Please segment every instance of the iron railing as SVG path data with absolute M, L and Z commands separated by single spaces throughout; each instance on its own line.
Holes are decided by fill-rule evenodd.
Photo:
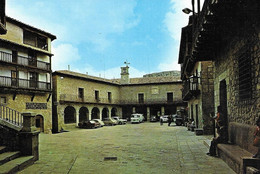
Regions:
M 199 88 L 198 77 L 193 77 L 189 79 L 184 82 L 183 90 L 182 91 L 183 99 L 185 100 L 189 98 L 198 94 L 199 92 Z
M 20 112 L 14 110 L 1 104 L 0 107 L 0 120 L 4 121 L 16 126 L 21 127 L 23 126 L 23 118 Z
M 153 99 L 149 98 L 144 99 L 140 103 L 138 99 L 115 99 L 101 98 L 95 99 L 93 95 L 93 97 L 86 97 L 84 96 L 83 98 L 78 96 L 79 95 L 67 94 L 62 94 L 60 95 L 60 99 L 61 101 L 76 102 L 86 102 L 93 103 L 112 104 L 123 104 L 121 105 L 130 104 L 171 104 L 178 103 L 182 102 L 181 98 L 175 98 L 172 100 L 167 100 L 167 97 L 163 98 L 155 98 Z
M 46 82 L 36 81 L 24 79 L 18 79 L 9 77 L 1 76 L 0 77 L 0 86 L 9 87 L 19 88 L 34 89 L 47 90 L 51 90 L 51 84 Z
M 35 60 L 31 58 L 20 56 L 15 56 L 12 54 L 1 51 L 0 52 L 0 61 L 2 61 L 11 63 L 15 63 L 19 65 L 27 66 L 31 66 L 46 70 L 51 70 L 51 66 L 50 63 L 45 62 L 37 60 Z

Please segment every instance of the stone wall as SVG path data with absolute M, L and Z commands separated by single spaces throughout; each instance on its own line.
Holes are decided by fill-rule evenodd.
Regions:
M 219 49 L 216 53 L 215 64 L 215 72 L 216 72 L 214 81 L 215 91 L 215 108 L 220 104 L 219 97 L 220 80 L 225 80 L 227 85 L 227 96 L 228 116 L 229 122 L 235 122 L 254 125 L 257 117 L 260 117 L 260 76 L 259 72 L 260 68 L 260 30 L 259 21 L 255 18 L 252 17 L 251 21 L 244 21 L 244 27 L 234 31 L 233 32 L 232 38 L 229 36 L 222 37 L 222 43 L 219 47 Z M 251 74 L 252 98 L 242 101 L 239 99 L 238 66 L 238 57 L 246 52 L 250 52 L 251 60 Z
M 14 97 L 13 99 L 14 94 L 0 94 L 0 97 L 6 97 L 6 103 L 4 104 L 5 106 L 17 111 L 21 113 L 26 112 L 31 112 L 37 114 L 35 115 L 39 115 L 43 116 L 44 120 L 44 133 L 51 133 L 52 129 L 52 100 L 51 96 L 48 102 L 47 100 L 50 94 L 36 94 L 32 101 L 31 102 L 32 96 L 33 95 L 25 94 L 17 94 L 14 100 Z
M 120 87 L 120 94 L 121 100 L 129 101 L 131 102 L 136 101 L 137 103 L 138 99 L 138 93 L 143 93 L 144 95 L 144 99 L 148 99 L 150 101 L 162 101 L 162 100 L 166 101 L 167 99 L 167 94 L 168 92 L 172 92 L 173 94 L 173 101 L 181 101 L 182 99 L 182 94 L 181 90 L 182 88 L 182 84 L 180 81 L 179 83 L 160 84 L 156 84 L 136 85 L 132 85 L 124 86 Z

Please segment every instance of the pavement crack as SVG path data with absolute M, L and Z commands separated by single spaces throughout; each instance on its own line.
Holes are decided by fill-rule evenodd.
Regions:
M 69 174 L 72 168 L 75 163 L 78 156 L 78 154 L 73 161 L 67 173 L 68 174 Z

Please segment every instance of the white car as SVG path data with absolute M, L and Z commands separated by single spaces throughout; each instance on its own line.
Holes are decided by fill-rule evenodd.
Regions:
M 144 117 L 143 114 L 132 114 L 131 117 L 131 123 L 140 123 L 144 121 Z
M 99 119 L 94 119 L 92 120 L 98 122 L 101 126 L 102 127 L 105 125 L 103 121 Z
M 118 121 L 119 126 L 120 125 L 128 123 L 127 122 L 127 120 L 125 119 L 123 119 L 117 116 L 113 116 L 112 118 L 117 121 Z

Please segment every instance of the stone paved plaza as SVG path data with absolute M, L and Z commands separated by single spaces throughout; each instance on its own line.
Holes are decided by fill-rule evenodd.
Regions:
M 20 172 L 25 174 L 34 173 L 63 173 L 61 174 L 72 173 L 103 174 L 176 174 L 180 173 L 185 174 L 209 174 L 213 173 L 220 174 L 230 174 L 235 173 L 221 159 L 205 155 L 208 149 L 202 142 L 208 137 L 203 136 L 195 136 L 194 133 L 189 131 L 184 127 L 173 126 L 169 127 L 165 123 L 162 127 L 157 123 L 143 123 L 141 124 L 129 124 L 120 126 L 106 127 L 95 129 L 79 129 L 75 128 L 67 132 L 56 134 L 40 134 L 40 159 L 33 165 Z M 108 160 L 103 160 L 107 157 L 117 157 L 115 158 L 108 158 Z

